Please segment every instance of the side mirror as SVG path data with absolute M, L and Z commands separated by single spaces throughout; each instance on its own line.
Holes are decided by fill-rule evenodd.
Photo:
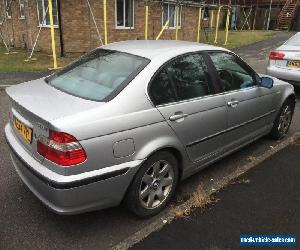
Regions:
M 263 87 L 270 89 L 273 87 L 274 82 L 272 78 L 268 77 L 261 77 L 260 80 L 260 86 Z

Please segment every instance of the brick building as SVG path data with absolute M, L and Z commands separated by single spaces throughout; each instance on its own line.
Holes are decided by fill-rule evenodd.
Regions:
M 160 31 L 164 23 L 169 19 L 169 25 L 163 34 L 160 39 L 175 39 L 176 14 L 175 9 L 175 4 L 170 1 L 116 0 L 107 0 L 107 20 L 108 42 L 135 39 L 144 39 L 145 21 L 145 1 L 149 7 L 148 39 L 154 39 Z M 97 25 L 103 40 L 104 35 L 103 0 L 52 0 L 56 42 L 57 51 L 65 53 L 74 52 L 85 52 L 100 45 L 99 38 L 95 24 Z M 31 50 L 40 29 L 40 34 L 37 44 L 37 50 L 51 51 L 50 30 L 50 25 L 48 9 L 48 0 L 0 0 L 0 29 L 5 41 L 16 47 L 25 47 Z M 246 4 L 255 3 L 257 8 L 259 2 L 264 3 L 267 9 L 269 1 L 265 0 L 226 0 L 184 1 L 178 1 L 184 4 L 179 9 L 179 24 L 178 39 L 183 40 L 196 41 L 197 35 L 197 28 L 199 8 L 199 3 L 211 4 L 202 10 L 202 25 L 208 29 L 215 26 L 216 20 L 215 20 L 218 4 L 240 4 L 247 8 Z M 221 12 L 220 25 L 224 25 L 226 12 Z M 273 0 L 274 5 L 282 6 L 285 1 L 281 0 Z M 212 11 L 214 11 L 214 19 L 212 20 Z
M 53 11 L 55 27 L 56 45 L 59 52 L 63 46 L 64 52 L 85 52 L 100 45 L 98 34 L 93 21 L 93 16 L 103 39 L 104 28 L 103 13 L 103 0 L 89 0 L 92 11 L 90 11 L 87 0 L 52 0 L 53 4 Z M 7 10 L 1 11 L 0 24 L 2 19 L 1 30 L 6 42 L 10 41 L 11 46 L 32 48 L 38 33 L 40 27 L 42 26 L 40 35 L 37 44 L 37 49 L 48 51 L 51 50 L 49 17 L 47 10 L 48 0 L 0 0 L 0 10 Z M 133 39 L 144 39 L 145 21 L 145 0 L 107 0 L 107 20 L 108 42 L 112 42 Z M 149 7 L 149 12 L 148 39 L 154 39 L 160 31 L 164 23 L 169 19 L 169 26 L 162 35 L 161 39 L 175 39 L 175 24 L 176 26 L 175 4 L 162 4 L 157 1 L 148 3 Z M 179 26 L 178 39 L 185 40 L 195 41 L 197 36 L 198 10 L 197 6 L 184 6 L 179 7 Z M 203 12 L 203 25 L 208 25 L 209 11 L 205 10 Z M 5 11 L 6 19 L 2 16 Z M 42 17 L 47 13 L 45 20 Z M 200 1 L 192 1 L 196 3 Z

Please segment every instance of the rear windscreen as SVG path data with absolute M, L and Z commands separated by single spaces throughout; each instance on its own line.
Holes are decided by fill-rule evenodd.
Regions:
M 143 69 L 148 64 L 149 60 L 144 58 L 129 54 L 116 51 L 97 49 L 80 58 L 80 59 L 62 70 L 46 78 L 46 82 L 52 86 L 67 93 L 86 99 L 98 101 L 105 101 L 108 97 L 117 92 Z
M 296 46 L 300 46 L 300 33 L 299 33 L 295 35 L 288 40 L 285 44 L 286 45 Z

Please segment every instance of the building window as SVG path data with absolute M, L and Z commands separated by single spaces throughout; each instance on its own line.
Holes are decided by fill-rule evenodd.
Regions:
M 6 16 L 7 18 L 11 18 L 12 14 L 12 10 L 11 6 L 12 4 L 12 0 L 6 0 L 4 1 L 5 5 L 5 10 Z
M 164 26 L 167 22 L 169 20 L 168 28 L 171 29 L 177 28 L 176 27 L 176 16 L 177 18 L 176 11 L 176 5 L 172 4 L 163 4 L 162 19 L 162 25 Z M 180 5 L 179 10 L 179 12 L 178 17 L 179 15 L 178 24 L 179 29 L 181 26 L 181 16 L 182 8 Z
M 37 0 L 38 17 L 39 21 L 39 25 L 49 27 L 50 25 L 49 11 L 48 4 L 48 0 Z M 53 12 L 53 21 L 55 26 L 59 25 L 58 24 L 58 17 L 57 4 L 56 0 L 52 0 Z
M 208 7 L 205 7 L 202 13 L 202 19 L 204 20 L 208 20 L 210 16 L 209 10 Z
M 115 8 L 116 24 L 116 28 L 119 29 L 133 29 L 134 27 L 134 0 L 116 0 L 115 3 Z
M 20 14 L 20 18 L 24 19 L 25 17 L 25 0 L 19 0 L 19 6 Z

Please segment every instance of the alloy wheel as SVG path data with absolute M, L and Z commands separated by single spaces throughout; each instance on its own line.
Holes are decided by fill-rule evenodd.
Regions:
M 174 169 L 168 161 L 164 160 L 159 160 L 150 166 L 148 170 L 144 175 L 141 182 L 139 194 L 140 201 L 143 207 L 147 209 L 153 209 L 158 207 L 166 200 L 170 193 L 172 189 L 174 182 Z
M 278 127 L 278 131 L 281 136 L 285 135 L 288 131 L 292 118 L 292 111 L 290 106 L 288 105 L 286 105 L 284 109 L 283 109 L 281 114 L 280 114 Z

